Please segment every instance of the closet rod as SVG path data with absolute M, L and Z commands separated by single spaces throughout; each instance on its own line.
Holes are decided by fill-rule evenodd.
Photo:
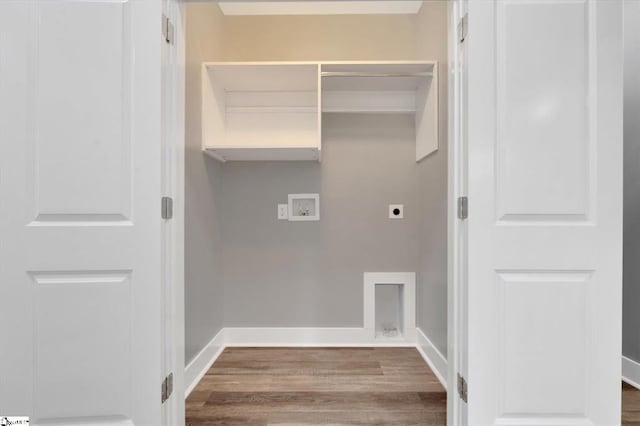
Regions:
M 324 71 L 320 73 L 322 77 L 430 77 L 434 75 L 430 72 L 425 72 L 403 73 L 376 73 L 354 72 L 328 72 Z

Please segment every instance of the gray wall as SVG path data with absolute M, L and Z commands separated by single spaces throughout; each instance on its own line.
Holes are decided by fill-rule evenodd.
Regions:
M 439 150 L 420 164 L 418 179 L 420 183 L 418 198 L 423 216 L 419 226 L 420 256 L 419 261 L 417 295 L 417 325 L 446 359 L 447 353 L 447 315 L 448 311 L 447 298 L 448 291 L 447 272 L 447 169 L 447 146 L 446 141 L 441 140 Z M 446 117 L 441 127 L 446 127 Z
M 325 115 L 323 119 L 323 160 L 321 164 L 311 162 L 227 163 L 223 166 L 224 197 L 223 222 L 225 293 L 225 326 L 340 327 L 361 327 L 363 319 L 363 271 L 419 271 L 419 236 L 417 232 L 424 216 L 420 199 L 419 167 L 415 161 L 415 133 L 413 117 L 402 115 Z M 276 204 L 286 202 L 288 193 L 320 192 L 321 220 L 317 222 L 290 222 L 276 220 Z M 388 219 L 388 204 L 405 204 L 405 220 Z
M 624 239 L 624 265 L 623 276 L 624 286 L 623 309 L 623 355 L 640 362 L 640 34 L 637 29 L 640 18 L 640 2 L 626 0 L 625 5 L 625 70 L 624 117 Z
M 429 2 L 424 4 L 418 16 L 419 23 L 418 46 L 422 56 L 439 61 L 439 150 L 420 162 L 418 175 L 419 189 L 418 198 L 423 214 L 419 229 L 420 252 L 417 293 L 417 325 L 431 341 L 445 358 L 447 354 L 447 287 L 447 161 L 447 122 L 448 104 L 447 100 L 448 80 L 448 65 L 447 2 Z
M 196 4 L 185 4 L 187 25 L 186 80 L 186 142 L 185 165 L 186 170 L 185 183 L 185 360 L 187 364 L 205 347 L 223 326 L 223 281 L 221 265 L 220 199 L 221 167 L 219 163 L 206 159 L 201 152 L 200 79 L 201 61 L 214 59 L 220 48 L 219 25 L 221 16 L 216 5 Z

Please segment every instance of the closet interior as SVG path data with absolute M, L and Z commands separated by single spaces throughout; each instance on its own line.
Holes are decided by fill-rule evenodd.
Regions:
M 249 2 L 189 3 L 186 8 L 187 59 L 185 270 L 186 352 L 187 371 L 207 351 L 226 346 L 416 346 L 432 356 L 437 374 L 446 375 L 447 326 L 447 2 L 414 1 L 348 2 Z

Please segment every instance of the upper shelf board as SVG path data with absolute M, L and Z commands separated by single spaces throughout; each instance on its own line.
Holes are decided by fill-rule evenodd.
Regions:
M 318 64 L 278 64 L 270 63 L 249 65 L 234 63 L 227 64 L 221 63 L 205 63 L 209 73 L 226 92 L 240 91 L 318 91 Z
M 322 84 L 323 91 L 403 91 L 418 90 L 425 80 L 433 75 L 434 63 L 406 63 L 404 64 L 325 64 L 321 66 Z
M 321 63 L 321 70 L 329 72 L 351 72 L 374 73 L 408 73 L 429 72 L 433 71 L 436 62 L 430 61 L 410 61 L 406 62 L 394 61 L 388 61 L 386 62 L 325 62 Z
M 313 147 L 270 147 L 228 147 L 206 148 L 205 153 L 217 160 L 222 162 L 233 161 L 320 161 L 320 149 Z

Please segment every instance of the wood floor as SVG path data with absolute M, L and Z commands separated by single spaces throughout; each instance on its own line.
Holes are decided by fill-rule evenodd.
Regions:
M 622 413 L 622 426 L 640 426 L 640 390 L 637 389 L 623 382 L 622 387 L 622 404 L 623 408 Z
M 186 401 L 186 425 L 198 426 L 219 425 L 291 426 L 296 425 L 405 425 L 442 426 L 446 424 L 446 392 L 414 348 L 226 348 Z M 640 426 L 640 391 L 628 385 L 622 384 L 622 426 Z
M 221 355 L 187 399 L 186 406 L 187 425 L 279 425 L 403 425 L 444 426 L 446 422 L 446 392 L 415 348 L 227 348 Z

